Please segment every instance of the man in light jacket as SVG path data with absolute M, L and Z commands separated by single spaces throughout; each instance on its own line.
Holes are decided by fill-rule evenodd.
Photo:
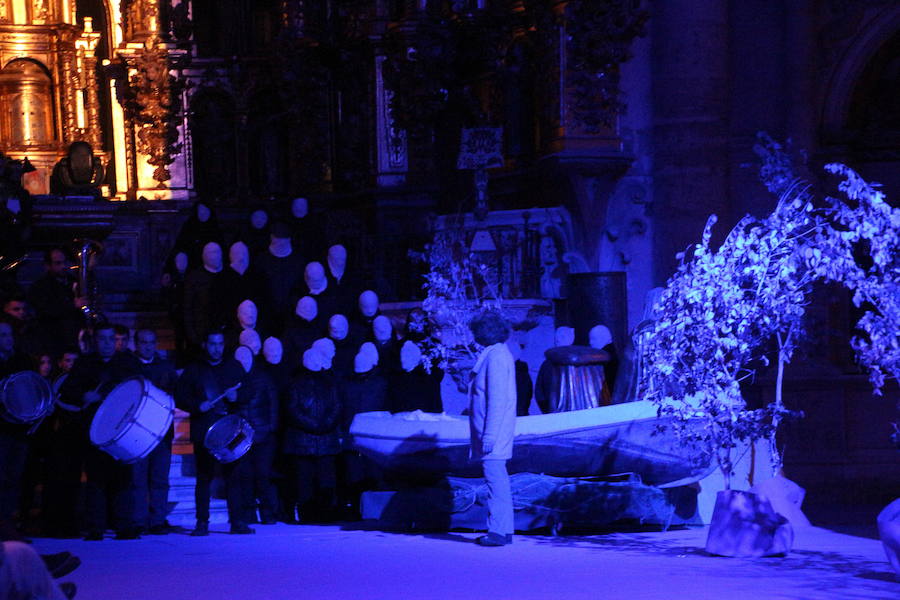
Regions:
M 471 459 L 482 461 L 484 475 L 488 491 L 488 506 L 487 535 L 477 538 L 476 542 L 483 546 L 503 546 L 511 543 L 514 530 L 514 521 L 511 489 L 506 464 L 512 455 L 517 403 L 514 360 L 505 342 L 510 336 L 510 326 L 500 314 L 494 311 L 486 311 L 471 321 L 469 325 L 476 342 L 484 347 L 475 364 L 469 389 L 470 408 L 469 413 L 471 440 Z

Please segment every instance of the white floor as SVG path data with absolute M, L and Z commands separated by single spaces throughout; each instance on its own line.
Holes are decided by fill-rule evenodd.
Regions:
M 511 600 L 546 598 L 565 600 L 666 599 L 718 600 L 821 599 L 861 600 L 900 599 L 900 588 L 886 560 L 879 541 L 812 528 L 798 532 L 794 551 L 788 557 L 750 560 L 710 557 L 702 553 L 705 529 L 573 537 L 517 536 L 512 547 L 482 548 L 470 543 L 476 534 L 401 534 L 343 529 L 338 526 L 278 526 L 258 526 L 255 536 L 237 536 L 214 532 L 205 539 L 179 534 L 128 541 L 105 540 L 101 542 L 37 539 L 34 544 L 43 554 L 67 549 L 79 555 L 84 564 L 68 578 L 79 586 L 78 598 L 85 600 L 198 600 L 335 598 L 346 599 L 472 599 Z

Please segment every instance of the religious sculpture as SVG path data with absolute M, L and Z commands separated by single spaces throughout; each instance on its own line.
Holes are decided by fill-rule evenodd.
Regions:
M 66 156 L 59 160 L 54 167 L 51 177 L 51 193 L 66 196 L 91 196 L 97 198 L 101 197 L 100 186 L 104 179 L 104 170 L 101 159 L 94 155 L 93 149 L 90 144 L 84 141 L 76 141 L 70 145 Z

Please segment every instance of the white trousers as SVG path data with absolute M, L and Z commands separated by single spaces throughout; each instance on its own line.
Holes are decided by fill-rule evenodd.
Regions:
M 514 533 L 514 515 L 510 482 L 505 460 L 491 459 L 486 459 L 482 461 L 484 476 L 488 491 L 487 506 L 488 511 L 487 526 L 488 532 L 504 535 Z

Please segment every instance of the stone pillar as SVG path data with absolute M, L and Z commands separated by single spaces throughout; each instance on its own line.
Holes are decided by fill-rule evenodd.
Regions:
M 655 163 L 654 167 L 656 215 L 654 252 L 655 280 L 660 284 L 667 279 L 676 265 L 674 255 L 700 240 L 703 226 L 710 213 L 718 213 L 722 222 L 728 223 L 728 123 L 729 79 L 728 0 L 670 0 L 654 3 L 653 32 L 653 89 Z

